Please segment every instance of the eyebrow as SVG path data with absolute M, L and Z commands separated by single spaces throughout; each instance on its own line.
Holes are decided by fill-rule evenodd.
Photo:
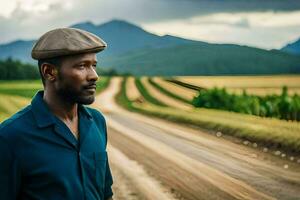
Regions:
M 98 63 L 98 61 L 96 60 L 91 61 L 89 60 L 82 60 L 79 62 L 77 63 L 84 63 L 89 62 Z

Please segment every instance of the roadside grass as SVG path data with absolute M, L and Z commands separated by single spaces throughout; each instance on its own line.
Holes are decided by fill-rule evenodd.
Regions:
M 155 98 L 151 95 L 149 93 L 143 85 L 140 79 L 141 78 L 136 77 L 135 79 L 135 83 L 137 88 L 142 96 L 144 97 L 147 102 L 163 107 L 167 107 L 167 105 L 160 101 Z M 126 88 L 125 89 L 126 91 Z M 126 96 L 126 93 L 125 94 Z
M 136 109 L 132 106 L 133 102 L 129 100 L 126 94 L 126 84 L 128 77 L 124 77 L 122 80 L 121 84 L 121 88 L 115 98 L 116 98 L 116 102 L 120 105 L 127 109 L 132 111 L 136 111 Z
M 187 111 L 166 107 L 159 106 L 151 104 L 139 104 L 130 102 L 126 96 L 126 79 L 124 79 L 119 93 L 116 98 L 117 102 L 124 107 L 130 110 L 157 117 L 185 124 L 197 126 L 211 131 L 222 132 L 222 133 L 253 142 L 272 148 L 278 149 L 282 149 L 289 152 L 300 153 L 300 123 L 259 117 L 225 111 L 209 109 L 196 109 L 191 111 Z
M 149 83 L 161 92 L 166 95 L 180 101 L 185 103 L 190 104 L 192 105 L 192 101 L 189 100 L 181 97 L 182 96 L 179 96 L 162 87 L 158 84 L 152 80 L 152 78 L 147 79 L 149 80 Z
M 107 88 L 110 82 L 111 78 L 110 76 L 103 76 L 102 78 L 101 76 L 97 82 L 97 84 L 96 93 L 98 94 L 102 92 L 103 90 Z

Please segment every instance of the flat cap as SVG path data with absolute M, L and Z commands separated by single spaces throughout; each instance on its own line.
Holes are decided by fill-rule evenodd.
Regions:
M 33 48 L 31 54 L 32 58 L 37 60 L 57 57 L 61 56 L 70 55 L 85 53 L 96 53 L 102 51 L 107 45 L 102 39 L 95 35 L 89 32 L 83 30 L 72 28 L 58 28 L 60 29 L 55 29 L 48 32 L 43 35 L 38 39 Z

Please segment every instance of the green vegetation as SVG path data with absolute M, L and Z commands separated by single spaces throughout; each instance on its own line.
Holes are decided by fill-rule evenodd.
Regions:
M 37 91 L 42 89 L 43 88 L 42 84 L 40 80 L 20 80 L 18 81 L 0 81 L 0 122 L 12 115 L 14 113 L 18 110 L 27 105 L 30 103 L 32 97 L 34 96 Z M 103 91 L 109 85 L 110 79 L 112 77 L 101 77 L 99 81 L 97 83 L 97 93 L 99 93 Z
M 198 86 L 197 86 L 186 83 L 183 82 L 172 78 L 169 78 L 165 79 L 165 80 L 176 84 L 184 87 L 198 91 L 203 90 L 204 90 L 206 89 Z
M 149 83 L 161 92 L 166 95 L 175 99 L 176 99 L 185 103 L 192 104 L 192 102 L 187 99 L 183 98 L 182 97 L 177 95 L 162 87 L 151 79 L 150 77 L 149 79 Z
M 260 117 L 231 112 L 211 109 L 198 108 L 190 111 L 185 111 L 168 107 L 164 107 L 151 104 L 139 104 L 130 102 L 126 96 L 126 79 L 124 79 L 122 83 L 121 90 L 116 98 L 117 102 L 121 105 L 130 110 L 157 117 L 177 122 L 196 126 L 210 130 L 217 131 L 221 131 L 222 133 L 268 146 L 268 147 L 284 149 L 285 150 L 300 153 L 300 124 L 297 122 L 290 122 L 277 119 L 263 118 Z
M 269 51 L 256 48 L 236 45 L 199 43 L 197 44 L 188 44 L 154 49 L 150 48 L 140 49 L 116 56 L 106 57 L 102 60 L 103 65 L 113 67 L 120 73 L 129 72 L 134 75 L 138 76 L 142 75 L 153 76 L 170 76 L 223 75 L 237 75 L 246 74 L 250 75 L 265 74 L 292 74 L 300 72 L 300 57 L 276 50 Z
M 290 120 L 295 120 L 300 121 L 300 96 L 297 95 L 291 96 L 288 95 L 287 87 L 283 87 L 281 95 L 272 95 L 262 96 L 248 95 L 245 91 L 243 95 L 229 94 L 225 88 L 220 89 L 216 88 L 205 90 L 199 93 L 199 95 L 193 99 L 193 104 L 195 107 L 210 108 L 225 110 L 248 114 L 260 116 L 265 117 L 273 117 L 281 119 Z
M 0 81 L 0 94 L 4 94 L 18 96 L 29 98 L 31 98 L 35 95 L 37 91 L 43 88 L 42 84 L 40 80 L 22 80 L 17 81 Z
M 19 62 L 21 61 L 10 59 L 12 58 L 8 58 L 8 59 L 1 61 L 0 59 L 0 80 L 16 80 L 33 79 L 37 79 L 40 77 L 38 69 L 38 67 L 31 64 L 26 64 Z
M 18 96 L 29 98 L 32 98 L 36 93 L 38 91 L 43 89 L 43 86 L 40 80 L 20 80 L 16 81 L 0 81 L 0 94 L 4 94 Z M 110 80 L 110 77 L 101 77 L 97 83 L 97 93 L 99 93 L 105 89 L 109 84 Z
M 126 94 L 126 87 L 127 77 L 124 77 L 121 84 L 121 88 L 119 92 L 116 96 L 116 100 L 118 104 L 129 110 L 136 111 L 138 110 L 134 108 L 132 104 L 134 103 L 132 102 L 131 102 L 128 98 Z
M 115 70 L 111 68 L 104 68 L 100 66 L 98 68 L 97 66 L 97 70 L 96 68 L 97 73 L 100 77 L 105 76 L 117 76 L 119 75 L 116 70 Z
M 300 125 L 296 123 L 288 122 L 272 119 L 270 119 L 244 115 L 236 113 L 232 113 L 228 112 L 208 109 L 199 109 L 192 112 L 169 108 L 163 108 L 156 106 L 146 107 L 140 106 L 137 108 L 144 113 L 156 116 L 178 122 L 195 125 L 205 129 L 217 131 L 240 138 L 266 145 L 271 147 L 282 148 L 289 151 L 300 152 Z
M 103 90 L 107 88 L 110 82 L 111 78 L 110 76 L 106 76 L 104 77 L 100 77 L 97 82 L 97 87 L 96 91 L 97 93 L 101 93 Z
M 167 105 L 158 100 L 150 95 L 146 89 L 141 82 L 140 78 L 136 78 L 135 81 L 136 86 L 142 96 L 144 96 L 145 100 L 151 103 L 158 105 L 158 106 L 167 107 Z
M 0 60 L 0 80 L 29 80 L 40 79 L 40 76 L 38 66 L 36 65 L 25 63 L 20 62 L 19 60 L 15 60 L 11 58 L 7 58 L 6 60 Z M 106 69 L 105 69 L 101 67 L 97 67 L 97 73 L 102 76 L 111 76 L 118 75 L 116 71 L 115 70 L 110 68 Z

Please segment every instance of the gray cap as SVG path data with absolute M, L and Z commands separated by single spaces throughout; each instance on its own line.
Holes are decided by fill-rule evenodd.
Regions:
M 31 53 L 32 58 L 37 60 L 56 57 L 68 55 L 71 55 L 85 53 L 96 53 L 102 51 L 107 45 L 102 39 L 95 35 L 89 32 L 83 30 L 72 28 L 61 28 L 53 30 L 46 33 L 40 37 L 34 46 Z

